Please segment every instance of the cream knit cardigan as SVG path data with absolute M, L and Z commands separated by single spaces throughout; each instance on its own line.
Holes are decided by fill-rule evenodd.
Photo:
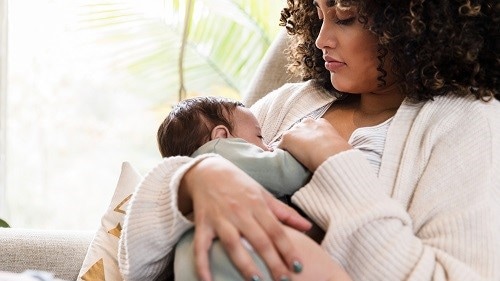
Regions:
M 500 280 L 500 103 L 496 101 L 486 103 L 472 98 L 450 97 L 436 97 L 434 101 L 416 104 L 405 101 L 398 110 L 389 128 L 378 177 L 362 153 L 356 150 L 350 150 L 331 157 L 319 167 L 308 184 L 295 193 L 292 200 L 327 233 L 321 246 L 356 280 Z M 194 225 L 178 212 L 176 200 L 178 185 L 185 171 L 205 157 L 219 157 L 212 154 L 195 158 L 183 157 L 166 158 L 148 174 L 136 190 L 129 206 L 122 233 L 118 258 L 121 272 L 126 280 L 149 280 L 162 279 L 172 249 L 182 233 Z M 335 99 L 312 82 L 285 85 L 257 102 L 252 108 L 262 126 L 264 139 L 268 142 L 301 118 Z

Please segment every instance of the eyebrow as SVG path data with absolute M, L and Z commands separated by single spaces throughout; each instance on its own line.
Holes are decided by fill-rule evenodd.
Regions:
M 336 5 L 336 0 L 327 0 L 326 3 L 327 7 L 332 7 Z M 316 0 L 314 0 L 313 3 L 314 6 L 318 7 L 318 4 Z

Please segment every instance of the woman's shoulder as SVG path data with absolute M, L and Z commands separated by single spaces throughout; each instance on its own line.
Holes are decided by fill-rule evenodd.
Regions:
M 443 115 L 454 116 L 458 118 L 471 119 L 472 116 L 477 116 L 488 120 L 493 119 L 491 121 L 500 119 L 500 102 L 495 99 L 485 101 L 478 99 L 471 95 L 465 96 L 454 96 L 450 95 L 448 96 L 441 96 L 435 97 L 433 101 L 427 102 L 426 106 L 433 109 L 435 111 L 439 111 L 443 113 Z
M 445 133 L 448 130 L 459 129 L 466 133 L 466 131 L 475 132 L 480 132 L 491 135 L 495 138 L 498 138 L 500 134 L 500 102 L 494 99 L 487 101 L 480 100 L 472 96 L 450 96 L 439 96 L 430 101 L 425 102 L 419 114 L 420 118 L 429 119 L 429 125 Z
M 313 80 L 297 83 L 288 83 L 273 91 L 268 94 L 255 103 L 251 108 L 252 112 L 256 115 L 260 123 L 262 124 L 264 118 L 271 116 L 273 118 L 277 117 L 276 115 L 282 116 L 291 114 L 294 115 L 301 115 L 305 113 L 308 113 L 334 100 L 334 96 L 326 90 L 320 86 Z
M 255 103 L 250 109 L 256 117 L 262 128 L 262 133 L 266 142 L 270 142 L 283 131 L 287 129 L 298 120 L 302 118 L 317 109 L 333 101 L 334 97 L 327 91 L 318 85 L 314 80 L 298 83 L 288 83 L 273 91 Z

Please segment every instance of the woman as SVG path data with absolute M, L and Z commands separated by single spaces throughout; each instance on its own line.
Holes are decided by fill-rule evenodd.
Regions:
M 194 211 L 196 267 L 201 280 L 211 280 L 207 252 L 214 238 L 218 237 L 234 263 L 246 280 L 259 280 L 262 275 L 240 239 L 244 237 L 266 264 L 274 280 L 299 280 L 319 260 L 322 264 L 317 273 L 332 280 L 499 280 L 500 222 L 498 218 L 500 197 L 500 116 L 499 94 L 498 5 L 492 1 L 369 1 L 291 0 L 282 14 L 282 20 L 296 44 L 290 47 L 291 69 L 301 74 L 306 82 L 286 85 L 267 96 L 251 108 L 258 118 L 266 142 L 279 141 L 279 146 L 289 151 L 314 174 L 310 182 L 293 195 L 292 201 L 326 232 L 319 251 L 299 232 L 308 229 L 308 223 L 290 209 L 278 203 L 256 183 L 224 159 L 211 155 L 193 159 L 168 157 L 153 171 L 134 195 L 122 235 L 120 254 L 120 268 L 127 280 L 152 279 L 160 275 L 179 235 L 193 224 L 181 215 Z M 372 152 L 372 158 L 363 157 L 361 150 Z

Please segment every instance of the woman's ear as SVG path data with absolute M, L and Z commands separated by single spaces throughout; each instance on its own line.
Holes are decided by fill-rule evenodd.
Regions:
M 209 139 L 213 140 L 219 138 L 226 138 L 231 137 L 231 135 L 227 127 L 223 125 L 218 125 L 212 129 L 211 134 L 211 138 Z

